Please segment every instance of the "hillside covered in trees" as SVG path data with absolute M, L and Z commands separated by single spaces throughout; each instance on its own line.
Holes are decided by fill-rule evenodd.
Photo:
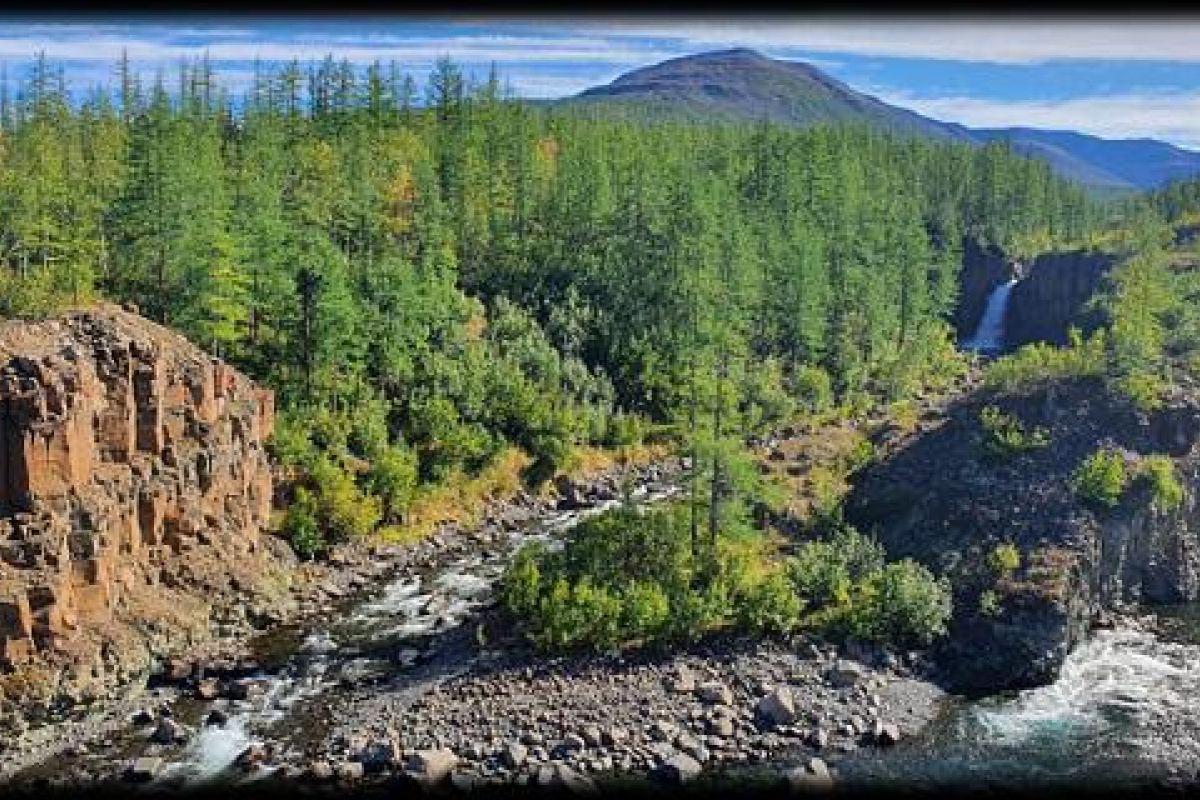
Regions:
M 100 296 L 132 303 L 278 390 L 283 413 L 276 454 L 298 477 L 287 525 L 301 550 L 319 550 L 325 538 L 410 523 L 413 505 L 439 485 L 469 479 L 522 451 L 528 479 L 551 476 L 579 446 L 635 444 L 649 435 L 688 442 L 715 485 L 741 438 L 803 409 L 895 399 L 956 367 L 947 319 L 954 306 L 963 237 L 970 236 L 1020 254 L 1079 239 L 1098 224 L 1103 210 L 1041 162 L 1014 155 L 1003 143 L 977 148 L 844 126 L 797 130 L 766 124 L 645 123 L 566 114 L 517 102 L 495 77 L 475 86 L 449 61 L 440 62 L 419 98 L 412 77 L 378 64 L 362 73 L 334 61 L 260 71 L 245 97 L 229 97 L 205 63 L 184 64 L 174 82 L 145 85 L 122 63 L 116 90 L 98 89 L 76 104 L 52 65 L 41 60 L 16 98 L 4 97 L 0 149 L 0 315 L 28 316 Z

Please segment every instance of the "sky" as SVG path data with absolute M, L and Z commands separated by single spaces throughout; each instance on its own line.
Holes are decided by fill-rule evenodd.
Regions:
M 115 63 L 123 51 L 150 80 L 160 69 L 169 83 L 180 60 L 207 54 L 223 83 L 236 93 L 248 86 L 255 58 L 265 63 L 323 58 L 327 54 L 359 64 L 393 60 L 420 80 L 440 56 L 448 56 L 481 79 L 493 63 L 519 96 L 557 98 L 610 80 L 631 69 L 675 57 L 727 47 L 750 47 L 768 56 L 809 62 L 858 90 L 933 117 L 976 127 L 1019 126 L 1074 130 L 1110 138 L 1152 137 L 1200 151 L 1200 16 L 1127 18 L 845 17 L 542 17 L 273 17 L 127 16 L 105 17 L 0 16 L 0 56 L 11 82 L 26 74 L 38 51 L 64 67 L 70 87 L 79 90 L 113 83 Z

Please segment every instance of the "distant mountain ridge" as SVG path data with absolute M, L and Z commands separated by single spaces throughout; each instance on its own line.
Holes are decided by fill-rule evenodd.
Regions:
M 978 129 L 936 120 L 862 93 L 805 62 L 773 59 L 749 49 L 739 48 L 680 57 L 630 71 L 606 85 L 590 88 L 577 95 L 551 102 L 560 108 L 589 109 L 618 114 L 632 113 L 695 119 L 736 120 L 764 120 L 801 127 L 825 123 L 856 122 L 898 132 L 979 144 L 1007 138 L 1016 151 L 1047 161 L 1060 175 L 1102 190 L 1154 189 L 1173 179 L 1200 175 L 1200 154 L 1152 139 L 1110 140 L 1071 131 L 1053 131 L 1030 128 Z

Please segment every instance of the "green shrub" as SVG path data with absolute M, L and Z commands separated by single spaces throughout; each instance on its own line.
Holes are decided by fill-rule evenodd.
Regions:
M 990 404 L 980 411 L 980 421 L 982 429 L 982 446 L 989 455 L 1002 458 L 1042 448 L 1049 444 L 1049 433 L 1044 427 L 1038 427 L 1029 432 L 1014 416 L 1005 413 L 996 406 Z
M 645 421 L 637 415 L 618 412 L 608 417 L 603 442 L 609 446 L 631 446 L 641 443 L 646 436 Z
M 988 554 L 987 561 L 989 567 L 997 576 L 1007 576 L 1019 569 L 1021 562 L 1021 555 L 1019 549 L 1011 543 L 1005 543 L 997 546 Z
M 630 638 L 643 639 L 655 639 L 661 635 L 669 619 L 671 612 L 669 599 L 661 587 L 656 583 L 646 581 L 633 583 L 626 588 L 622 596 L 621 625 Z
M 1106 449 L 1100 449 L 1085 458 L 1073 475 L 1073 485 L 1076 492 L 1084 502 L 1101 507 L 1114 507 L 1119 503 L 1128 482 L 1128 477 L 1124 458 L 1121 453 Z
M 371 493 L 379 498 L 383 517 L 387 521 L 397 521 L 407 511 L 415 495 L 419 478 L 419 466 L 416 454 L 406 448 L 395 446 L 383 447 L 374 458 L 367 476 L 367 483 Z
M 520 615 L 528 615 L 537 610 L 541 589 L 541 572 L 539 563 L 544 556 L 544 547 L 539 543 L 526 544 L 516 553 L 502 579 L 501 592 L 501 601 L 513 612 Z
M 794 629 L 798 623 L 804 606 L 785 573 L 777 570 L 757 584 L 751 586 L 739 600 L 737 608 L 738 620 L 744 627 L 754 631 L 786 633 Z
M 807 607 L 814 608 L 842 605 L 848 602 L 852 582 L 845 562 L 829 541 L 810 541 L 802 545 L 787 564 L 787 574 L 796 592 Z
M 1165 455 L 1153 455 L 1143 458 L 1139 466 L 1139 476 L 1149 483 L 1152 494 L 1152 506 L 1156 511 L 1163 512 L 1174 511 L 1181 507 L 1185 499 L 1185 491 L 1182 483 L 1179 479 L 1172 459 Z
M 1147 413 L 1157 410 L 1163 406 L 1163 396 L 1167 386 L 1165 381 L 1159 376 L 1149 372 L 1135 371 L 1114 379 L 1113 384 L 1118 393 L 1124 397 L 1138 410 Z
M 944 580 L 938 581 L 924 566 L 906 558 L 899 562 L 889 564 L 870 578 L 870 584 L 874 589 L 869 601 L 877 604 L 873 611 L 877 621 L 874 627 L 874 638 L 899 644 L 927 645 L 945 632 L 952 609 L 949 587 Z
M 1103 329 L 1098 330 L 1085 341 L 1078 330 L 1072 329 L 1069 333 L 1070 344 L 1062 348 L 1039 342 L 1023 346 L 1014 352 L 993 362 L 984 374 L 985 385 L 991 388 L 1010 391 L 1043 381 L 1072 378 L 1101 377 L 1106 374 L 1107 364 L 1106 335 Z
M 802 408 L 811 414 L 821 414 L 831 409 L 834 399 L 832 380 L 827 372 L 818 366 L 808 365 L 802 365 L 795 370 L 791 378 L 791 388 L 794 396 Z
M 325 458 L 317 460 L 308 477 L 314 487 L 322 525 L 335 539 L 342 540 L 366 535 L 374 531 L 382 517 L 381 504 L 378 498 L 366 494 L 358 487 L 353 478 L 342 469 Z
M 295 552 L 303 558 L 310 559 L 324 551 L 327 545 L 320 528 L 317 503 L 313 494 L 303 487 L 297 487 L 293 501 L 287 511 L 283 524 L 283 530 Z
M 989 617 L 997 617 L 1001 613 L 1002 608 L 998 594 L 994 590 L 988 589 L 980 593 L 979 598 L 979 612 L 983 615 Z

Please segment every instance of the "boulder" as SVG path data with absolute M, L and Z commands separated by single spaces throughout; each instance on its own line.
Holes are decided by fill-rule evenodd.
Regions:
M 891 723 L 884 723 L 878 720 L 875 724 L 873 732 L 873 738 L 876 743 L 883 746 L 889 746 L 897 744 L 901 738 L 901 734 L 898 725 Z
M 789 786 L 795 791 L 806 793 L 821 792 L 828 792 L 834 788 L 834 780 L 826 764 L 822 759 L 813 757 L 805 764 L 790 771 L 787 776 Z
M 243 770 L 248 771 L 255 769 L 266 761 L 269 757 L 269 753 L 266 747 L 260 743 L 253 743 L 247 747 L 239 754 L 235 760 L 235 765 Z
M 721 682 L 717 681 L 711 681 L 700 685 L 696 690 L 697 696 L 704 702 L 711 705 L 724 705 L 728 706 L 733 704 L 734 699 L 732 690 L 728 686 Z
M 149 740 L 155 743 L 164 745 L 179 744 L 186 742 L 188 738 L 188 732 L 185 728 L 170 717 L 162 717 Z
M 148 756 L 144 756 L 134 760 L 129 766 L 126 773 L 129 779 L 136 782 L 148 782 L 154 779 L 158 775 L 162 768 L 163 764 L 163 759 L 156 757 Z
M 869 676 L 869 671 L 859 663 L 843 659 L 839 659 L 826 673 L 826 681 L 835 688 L 849 688 L 864 682 Z
M 659 768 L 659 774 L 669 782 L 678 785 L 691 781 L 702 772 L 702 765 L 693 757 L 684 753 L 676 753 L 664 761 Z
M 405 765 L 405 773 L 423 786 L 430 787 L 438 784 L 448 777 L 452 770 L 457 766 L 459 759 L 453 751 L 444 748 L 422 750 L 416 751 L 409 755 Z
M 797 716 L 793 695 L 789 687 L 778 687 L 767 694 L 758 701 L 755 709 L 758 716 L 771 725 L 787 725 L 796 720 Z
M 503 764 L 510 769 L 517 769 L 524 765 L 528 757 L 528 748 L 524 745 L 517 742 L 512 742 L 505 746 L 500 752 L 500 759 Z

